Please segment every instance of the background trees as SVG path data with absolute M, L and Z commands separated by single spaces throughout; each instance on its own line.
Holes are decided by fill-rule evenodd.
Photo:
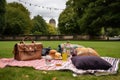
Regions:
M 6 7 L 5 9 L 6 5 L 6 0 L 0 0 L 0 35 L 3 33 L 5 25 L 5 17 Z
M 120 7 L 120 0 L 67 0 L 69 1 L 65 4 L 67 5 L 66 8 L 61 14 L 59 18 L 59 28 L 61 33 L 63 34 L 67 33 L 70 29 L 70 31 L 72 32 L 69 33 L 75 33 L 72 31 L 73 30 L 77 29 L 80 31 L 75 31 L 76 34 L 87 34 L 92 36 L 101 35 L 101 29 L 104 29 L 105 31 L 105 32 L 109 33 L 108 28 L 111 28 L 113 30 L 116 28 L 120 28 L 120 11 L 118 10 Z M 69 25 L 67 29 L 66 30 L 66 24 L 68 24 Z M 74 25 L 70 26 L 72 23 L 73 25 L 73 19 L 74 21 Z M 68 28 L 69 30 L 67 32 L 67 30 Z
M 33 23 L 33 27 L 31 31 L 32 33 L 33 34 L 42 34 L 43 35 L 48 34 L 48 31 L 47 24 L 43 18 L 40 16 L 38 15 L 36 16 L 32 19 Z
M 3 33 L 3 35 L 14 35 L 25 34 L 29 34 L 31 29 L 32 25 L 29 15 L 30 15 L 29 11 L 21 4 L 14 2 L 15 3 L 11 3 L 7 4 L 6 9 L 7 9 L 6 14 L 6 25 L 5 29 Z
M 49 36 L 50 35 L 57 35 L 58 33 L 57 28 L 54 26 L 48 23 L 47 25 L 48 29 Z
M 74 11 L 72 3 L 72 0 L 69 0 L 66 4 L 66 9 L 61 13 L 58 21 L 59 21 L 58 27 L 59 25 L 58 29 L 59 29 L 61 34 L 80 34 L 81 32 L 80 33 L 80 28 L 77 23 L 76 18 L 77 20 L 77 16 L 75 12 Z
M 75 5 L 76 5 L 74 9 L 75 9 L 78 15 L 82 15 L 83 16 L 79 17 L 78 23 L 79 21 L 79 26 L 80 26 L 82 30 L 88 34 L 93 35 L 100 35 L 100 31 L 103 26 L 105 30 L 105 32 L 107 32 L 107 28 L 111 27 L 114 28 L 119 27 L 120 23 L 120 11 L 119 13 L 118 8 L 120 8 L 120 1 L 118 0 L 97 0 L 91 1 L 93 0 L 87 1 L 85 1 L 81 0 L 77 1 L 73 0 L 75 1 Z M 83 13 L 81 14 L 80 12 L 82 11 Z
M 45 21 L 42 17 L 38 15 L 36 16 L 32 19 L 30 18 L 30 14 L 28 10 L 21 4 L 16 2 L 12 2 L 14 3 L 8 3 L 6 6 L 6 16 L 5 14 L 6 18 L 5 17 L 6 21 L 6 27 L 5 25 L 4 30 L 2 34 L 3 35 L 19 35 L 34 34 L 40 34 L 45 35 L 43 34 L 48 34 L 48 30 L 47 25 Z
M 58 28 L 56 28 L 46 23 L 42 16 L 37 15 L 31 20 L 29 11 L 21 4 L 16 2 L 7 4 L 5 0 L 0 0 L 0 35 L 12 35 L 37 34 L 45 35 L 48 34 L 86 34 L 91 36 L 106 35 L 112 36 L 116 35 L 120 35 L 120 10 L 119 12 L 120 6 L 120 0 L 69 0 L 67 1 L 65 10 L 60 14 L 58 22 Z M 55 30 L 58 29 L 60 30 Z

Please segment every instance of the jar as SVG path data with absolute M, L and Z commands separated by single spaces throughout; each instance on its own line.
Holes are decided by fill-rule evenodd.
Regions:
M 45 59 L 46 65 L 51 65 L 52 57 L 50 55 L 46 55 Z

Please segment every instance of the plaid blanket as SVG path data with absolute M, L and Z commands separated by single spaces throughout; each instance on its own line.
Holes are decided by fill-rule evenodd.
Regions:
M 5 68 L 7 66 L 11 66 L 26 67 L 32 67 L 37 70 L 69 70 L 73 72 L 73 73 L 78 75 L 81 74 L 86 74 L 88 73 L 93 74 L 97 76 L 104 75 L 112 74 L 116 74 L 119 68 L 119 59 L 110 57 L 101 57 L 112 65 L 112 67 L 110 69 L 106 70 L 83 70 L 75 68 L 75 67 L 72 63 L 71 59 L 70 58 L 66 61 L 58 60 L 52 60 L 51 63 L 52 63 L 51 65 L 47 65 L 45 59 L 30 60 L 28 61 L 18 61 L 13 58 L 1 58 L 0 61 L 0 68 Z M 58 66 L 57 64 L 62 64 Z

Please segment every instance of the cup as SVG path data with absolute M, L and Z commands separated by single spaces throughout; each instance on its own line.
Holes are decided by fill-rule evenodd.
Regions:
M 52 57 L 50 55 L 46 55 L 45 60 L 46 61 L 46 65 L 51 65 Z

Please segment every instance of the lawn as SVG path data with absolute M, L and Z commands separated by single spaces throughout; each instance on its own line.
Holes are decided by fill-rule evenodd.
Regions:
M 32 68 L 24 67 L 23 68 L 17 67 L 9 67 L 8 65 L 8 67 L 1 69 L 0 70 L 0 80 L 52 80 L 53 77 L 56 77 L 57 79 L 58 80 L 119 80 L 120 78 L 120 69 L 119 67 L 118 74 L 113 75 L 101 76 L 87 75 L 89 74 L 85 75 L 81 75 L 77 77 L 73 77 L 71 71 L 47 71 L 46 75 L 43 71 L 36 70 Z M 100 55 L 101 56 L 107 56 L 116 58 L 120 58 L 120 41 L 70 41 L 70 43 L 82 45 L 86 47 L 91 47 L 95 49 Z M 18 42 L 19 41 L 0 41 L 0 58 L 10 58 L 14 56 L 12 52 L 13 50 L 14 44 Z M 37 41 L 35 42 L 40 42 L 42 43 L 44 47 L 49 47 L 49 46 L 53 49 L 57 49 L 58 45 L 67 41 Z M 27 43 L 29 43 L 28 41 Z

